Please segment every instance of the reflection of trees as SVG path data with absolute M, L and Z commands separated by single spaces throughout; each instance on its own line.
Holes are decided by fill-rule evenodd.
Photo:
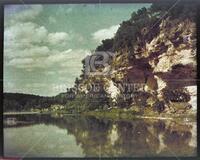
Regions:
M 158 148 L 159 142 L 157 138 L 156 137 L 156 133 L 155 136 L 153 132 L 153 135 L 148 129 L 149 125 L 148 124 L 143 122 L 144 121 L 136 121 L 133 123 L 120 122 L 118 125 L 119 140 L 115 143 L 116 150 L 120 150 L 121 153 L 119 154 L 122 156 L 128 156 L 126 155 L 132 156 L 149 154 L 152 153 L 150 152 L 155 153 L 155 150 Z
M 109 128 L 111 127 L 111 123 L 108 121 L 101 121 L 97 119 L 93 118 L 83 118 L 80 117 L 73 121 L 74 120 L 71 120 L 67 119 L 66 123 L 67 129 L 69 134 L 73 134 L 76 138 L 77 143 L 79 146 L 80 144 L 83 149 L 86 156 L 99 156 L 100 152 L 101 152 L 105 154 L 110 151 L 106 148 L 107 142 L 109 142 L 108 136 Z M 75 124 L 74 122 L 75 120 Z
M 86 156 L 92 156 L 97 157 L 101 155 L 102 157 L 107 156 L 150 156 L 158 154 L 159 155 L 191 155 L 195 152 L 195 148 L 190 146 L 189 144 L 192 137 L 192 124 L 181 124 L 176 122 L 166 121 L 156 120 L 158 121 L 150 121 L 136 120 L 131 122 L 121 121 L 114 122 L 107 120 L 101 120 L 94 118 L 90 117 L 76 116 L 65 116 L 59 117 L 47 115 L 30 115 L 26 116 L 19 116 L 18 118 L 19 120 L 30 121 L 37 123 L 43 123 L 47 125 L 55 125 L 60 128 L 67 129 L 68 133 L 74 136 L 76 140 L 76 144 L 81 146 Z
M 76 138 L 77 144 L 82 147 L 86 156 L 135 156 L 156 155 L 156 153 L 166 155 L 170 155 L 174 156 L 174 154 L 179 155 L 188 154 L 188 155 L 192 154 L 194 149 L 189 146 L 189 143 L 191 139 L 191 133 L 192 125 L 188 125 L 186 124 L 182 125 L 178 123 L 173 122 L 157 121 L 148 121 L 136 120 L 133 122 L 127 122 L 123 121 L 115 122 L 100 120 L 94 118 L 74 117 L 66 118 L 65 123 L 68 133 L 74 135 Z M 113 133 L 117 132 L 117 135 Z M 185 150 L 189 150 L 186 153 Z
M 193 128 L 192 127 L 191 125 L 185 125 L 173 123 L 171 123 L 165 131 L 164 134 L 164 138 L 163 138 L 165 145 L 169 148 L 167 149 L 173 153 L 175 150 L 178 154 L 183 155 L 187 155 L 195 152 L 194 148 L 189 146 L 189 143 L 192 137 L 192 133 L 189 131 Z
M 189 141 L 190 143 L 192 132 L 191 134 L 192 125 L 184 125 L 177 123 L 174 122 L 156 121 L 149 122 L 138 120 L 135 121 L 130 123 L 124 122 L 119 122 L 118 125 L 118 133 L 119 137 L 114 146 L 115 150 L 118 150 L 118 156 L 145 156 L 145 155 L 149 156 L 156 155 L 156 153 L 162 155 L 169 155 L 174 156 L 174 154 L 177 155 L 188 155 L 193 154 L 195 150 L 189 146 Z

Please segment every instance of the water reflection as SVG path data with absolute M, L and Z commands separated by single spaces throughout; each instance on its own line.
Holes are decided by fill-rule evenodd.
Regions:
M 81 148 L 81 155 L 80 153 L 80 149 L 74 149 L 72 154 L 68 152 L 66 145 L 66 154 L 61 153 L 57 148 L 58 148 L 52 140 L 48 142 L 51 147 L 55 151 L 55 155 L 50 156 L 73 156 L 96 157 L 119 157 L 121 156 L 126 157 L 149 156 L 191 156 L 196 155 L 196 122 L 187 122 L 179 121 L 181 122 L 158 120 L 135 120 L 130 122 L 126 121 L 121 121 L 101 120 L 93 117 L 73 116 L 69 116 L 63 115 L 59 116 L 47 115 L 19 115 L 14 117 L 20 122 L 32 122 L 30 124 L 26 123 L 26 127 L 30 127 L 29 130 L 35 126 L 43 124 L 43 126 L 48 127 L 54 126 L 58 127 L 54 133 L 54 137 L 59 135 L 55 134 L 61 130 L 66 130 L 66 138 L 73 136 L 73 142 L 77 147 Z M 17 136 L 12 136 L 6 139 L 6 135 L 11 133 L 15 135 L 16 129 L 21 130 L 24 126 L 17 124 L 9 128 L 5 125 L 4 133 L 5 139 L 4 137 L 5 142 L 8 142 L 18 138 Z M 47 156 L 48 152 L 42 153 L 42 149 L 40 156 Z M 25 134 L 21 135 L 24 139 L 29 138 Z M 10 154 L 9 147 L 7 147 L 7 153 Z M 40 146 L 41 150 L 43 145 L 41 142 Z M 15 153 L 17 153 L 17 144 Z M 45 134 L 49 134 L 44 130 Z M 32 152 L 31 156 L 35 156 Z M 8 118 L 7 115 L 4 119 Z

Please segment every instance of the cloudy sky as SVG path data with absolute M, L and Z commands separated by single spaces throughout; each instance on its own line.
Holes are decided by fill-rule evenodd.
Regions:
M 34 94 L 46 96 L 52 96 L 65 91 L 67 87 L 72 87 L 75 79 L 80 75 L 82 67 L 81 60 L 99 45 L 103 39 L 110 38 L 114 35 L 122 21 L 130 18 L 132 12 L 144 7 L 149 7 L 149 4 L 69 4 L 63 5 L 6 5 L 4 11 L 4 82 L 4 92 L 13 92 Z

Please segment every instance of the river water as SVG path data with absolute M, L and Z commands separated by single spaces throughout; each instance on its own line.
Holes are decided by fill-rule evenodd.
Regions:
M 11 157 L 130 157 L 159 156 L 195 156 L 197 151 L 197 144 L 196 122 L 189 120 L 171 121 L 173 120 L 155 120 L 145 119 L 147 120 L 138 119 L 131 121 L 119 120 L 121 121 L 106 120 L 102 120 L 92 117 L 61 115 L 50 115 L 46 114 L 42 115 L 34 114 L 36 115 L 16 115 L 4 116 L 4 122 L 10 120 L 17 122 L 15 123 L 8 123 L 4 124 L 4 156 Z

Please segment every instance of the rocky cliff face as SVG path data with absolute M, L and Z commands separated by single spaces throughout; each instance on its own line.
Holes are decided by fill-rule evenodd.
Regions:
M 109 67 L 110 71 L 108 75 L 104 75 L 88 76 L 84 78 L 81 78 L 80 82 L 85 88 L 84 92 L 88 92 L 87 85 L 96 82 L 101 83 L 110 101 L 106 102 L 108 106 L 113 106 L 125 108 L 131 108 L 136 109 L 139 105 L 139 111 L 143 111 L 147 109 L 153 111 L 171 113 L 185 113 L 196 109 L 197 102 L 196 101 L 197 92 L 196 79 L 197 68 L 196 59 L 196 27 L 194 17 L 196 11 L 187 9 L 187 14 L 180 10 L 184 8 L 188 4 L 178 6 L 173 9 L 172 13 L 166 13 L 166 10 L 154 4 L 150 9 L 142 9 L 132 15 L 132 18 L 128 21 L 122 23 L 118 31 L 113 39 L 109 40 L 109 45 L 105 45 L 106 41 L 96 49 L 103 51 L 111 51 L 115 53 L 115 56 L 110 59 Z M 105 69 L 100 67 L 98 71 Z M 166 6 L 162 4 L 161 6 Z M 176 15 L 176 10 L 178 10 Z
M 143 80 L 147 74 L 147 80 L 145 83 L 145 91 L 151 93 L 156 90 L 156 98 L 160 101 L 170 102 L 166 105 L 170 106 L 174 106 L 176 102 L 190 102 L 186 106 L 182 103 L 180 107 L 183 107 L 183 112 L 188 109 L 192 107 L 196 110 L 196 105 L 195 98 L 197 93 L 196 82 L 196 75 L 197 71 L 196 66 L 196 27 L 194 22 L 189 19 L 182 20 L 178 19 L 173 19 L 167 18 L 162 20 L 159 26 L 159 30 L 157 36 L 153 38 L 150 42 L 146 42 L 142 44 L 138 44 L 133 47 L 136 48 L 136 54 L 138 49 L 142 50 L 141 54 L 136 55 L 136 59 L 132 63 L 137 66 L 141 66 L 138 60 L 145 61 L 147 67 L 143 68 L 139 71 L 134 67 L 128 72 L 130 73 L 132 69 L 132 73 L 129 75 L 127 77 L 138 74 L 138 72 L 143 72 Z M 143 36 L 137 39 L 140 42 L 144 42 Z M 151 32 L 151 28 L 147 30 L 147 34 Z M 173 112 L 177 110 L 173 108 Z M 151 69 L 146 69 L 149 67 Z M 135 70 L 135 74 L 133 73 Z

